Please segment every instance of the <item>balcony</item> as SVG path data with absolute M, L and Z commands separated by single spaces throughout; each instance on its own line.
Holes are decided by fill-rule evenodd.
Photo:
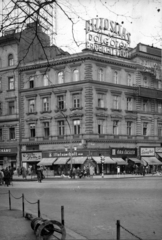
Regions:
M 154 88 L 148 88 L 140 86 L 139 87 L 138 96 L 143 97 L 155 99 L 162 99 L 162 90 L 152 89 Z

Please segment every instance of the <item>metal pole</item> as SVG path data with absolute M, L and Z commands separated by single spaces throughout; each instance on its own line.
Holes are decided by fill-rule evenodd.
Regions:
M 40 217 L 40 200 L 38 200 L 38 217 Z
M 120 240 L 120 220 L 117 220 L 117 224 L 116 222 L 117 228 L 117 240 Z
M 9 192 L 9 210 L 11 210 L 11 198 L 10 189 Z
M 24 194 L 22 194 L 22 205 L 23 217 L 24 217 L 25 206 L 24 203 Z
M 64 224 L 64 206 L 61 206 L 61 222 L 64 227 L 65 222 Z

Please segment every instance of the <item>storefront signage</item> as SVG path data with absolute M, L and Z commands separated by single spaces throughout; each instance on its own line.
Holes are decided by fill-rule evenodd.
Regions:
M 35 153 L 22 153 L 22 162 L 26 162 L 31 161 L 29 162 L 34 161 L 40 161 L 42 157 L 42 153 L 38 152 L 33 152 Z
M 156 153 L 162 153 L 162 147 L 156 147 L 155 150 Z
M 2 154 L 7 153 L 5 154 L 10 153 L 17 153 L 17 148 L 16 147 L 14 148 L 0 148 L 0 153 L 4 153 Z
M 143 156 L 154 156 L 155 154 L 155 149 L 153 148 L 140 148 L 140 155 Z
M 131 149 L 133 148 L 127 148 L 129 149 L 125 148 L 112 148 L 112 153 L 111 151 L 113 157 L 114 156 L 137 156 L 137 149 L 135 148 Z
M 130 38 L 131 34 L 120 24 L 111 20 L 102 18 L 96 18 L 86 21 L 86 27 L 85 25 L 86 35 L 86 48 L 95 51 L 101 52 L 106 54 L 118 56 L 122 57 L 127 58 L 129 57 L 128 50 L 130 43 Z

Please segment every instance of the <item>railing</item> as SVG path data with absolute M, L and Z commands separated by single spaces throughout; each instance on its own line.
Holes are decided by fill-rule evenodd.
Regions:
M 26 219 L 31 220 L 31 227 L 34 231 L 35 235 L 36 235 L 37 239 L 44 239 L 48 240 L 49 239 L 53 239 L 53 237 L 55 237 L 59 240 L 63 240 L 66 238 L 66 234 L 64 218 L 64 206 L 61 206 L 61 223 L 57 221 L 53 220 L 50 220 L 41 218 L 40 204 L 40 200 L 38 200 L 35 202 L 31 202 L 25 198 L 24 194 L 23 193 L 20 197 L 16 197 L 11 193 L 10 189 L 9 191 L 4 193 L 0 193 L 2 195 L 8 195 L 9 206 L 9 210 L 13 209 L 12 208 L 12 203 L 11 199 L 13 198 L 17 200 L 23 199 L 22 200 L 22 214 Z M 25 202 L 26 202 L 30 204 L 37 204 L 37 213 L 38 217 L 37 217 L 30 213 L 25 213 Z M 55 234 L 56 232 L 57 236 Z M 59 234 L 59 238 L 58 236 Z

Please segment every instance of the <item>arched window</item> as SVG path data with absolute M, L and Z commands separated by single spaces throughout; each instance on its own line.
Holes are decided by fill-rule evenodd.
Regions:
M 63 83 L 63 72 L 59 72 L 58 75 L 58 83 L 61 84 Z
M 147 77 L 144 77 L 143 80 L 143 85 L 144 87 L 148 87 L 148 81 Z
M 79 81 L 79 73 L 78 69 L 75 69 L 73 72 L 73 81 Z
M 103 69 L 99 69 L 98 73 L 99 77 L 99 81 L 103 81 Z
M 13 54 L 9 54 L 8 57 L 8 66 L 13 66 L 14 65 L 14 61 Z
M 118 72 L 116 70 L 114 73 L 114 83 L 117 84 L 118 84 Z

